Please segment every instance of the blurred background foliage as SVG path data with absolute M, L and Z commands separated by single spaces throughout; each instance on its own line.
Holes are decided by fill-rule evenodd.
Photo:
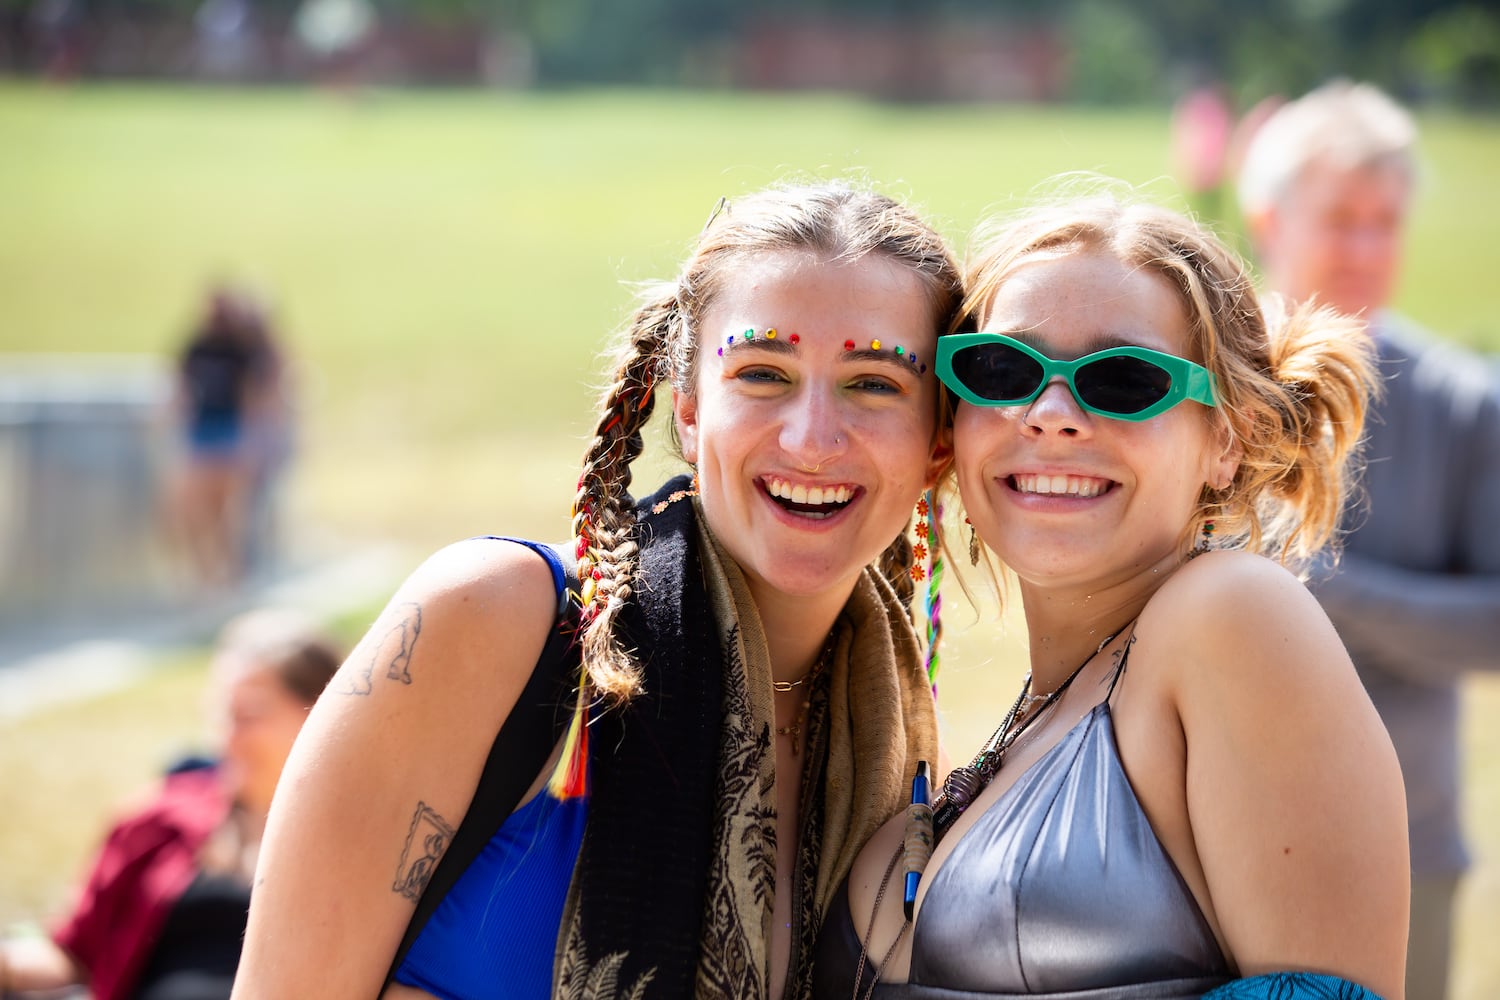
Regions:
M 1410 102 L 1493 108 L 1500 104 L 1500 13 L 1493 4 L 1471 0 L 1265 0 L 1249 5 L 1205 0 L 943 0 L 917 5 L 897 0 L 459 0 L 0 0 L 0 69 L 143 77 L 221 75 L 268 80 L 296 79 L 326 71 L 333 51 L 348 41 L 341 63 L 356 61 L 373 77 L 409 82 L 482 80 L 509 85 L 636 84 L 784 89 L 835 83 L 907 100 L 1020 97 L 1135 105 L 1168 100 L 1196 79 L 1219 79 L 1244 106 L 1274 93 L 1300 92 L 1335 74 L 1371 80 Z M 193 45 L 210 36 L 243 52 L 206 66 L 194 58 Z M 1013 64 L 964 72 L 963 63 L 986 49 Z M 793 68 L 777 57 L 790 51 L 806 52 Z

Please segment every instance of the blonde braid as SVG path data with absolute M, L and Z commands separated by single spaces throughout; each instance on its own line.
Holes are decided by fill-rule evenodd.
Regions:
M 631 481 L 630 465 L 643 449 L 642 429 L 654 409 L 654 388 L 663 371 L 662 354 L 678 314 L 675 295 L 645 303 L 632 318 L 627 340 L 616 360 L 614 380 L 603 395 L 594 437 L 586 450 L 574 506 L 573 529 L 582 587 L 582 653 L 589 680 L 597 694 L 617 703 L 640 693 L 640 668 L 633 651 L 625 649 L 616 630 L 617 618 L 633 591 L 638 552 L 633 505 L 628 492 Z

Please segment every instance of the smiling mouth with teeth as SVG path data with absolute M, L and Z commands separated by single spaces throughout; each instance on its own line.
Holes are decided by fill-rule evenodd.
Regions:
M 766 477 L 763 481 L 764 488 L 776 503 L 789 512 L 813 519 L 822 519 L 833 515 L 846 507 L 852 498 L 857 488 L 849 485 L 809 486 L 774 477 Z
M 1010 487 L 1020 493 L 1076 496 L 1082 498 L 1096 497 L 1114 486 L 1112 480 L 1072 475 L 1014 474 L 1009 479 Z

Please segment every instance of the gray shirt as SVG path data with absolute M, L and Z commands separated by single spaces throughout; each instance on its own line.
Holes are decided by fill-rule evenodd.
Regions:
M 1310 583 L 1339 632 L 1392 739 L 1403 770 L 1407 793 L 1413 872 L 1419 875 L 1452 874 L 1468 865 L 1459 816 L 1458 683 L 1467 670 L 1500 670 L 1500 389 L 1492 367 L 1479 358 L 1433 340 L 1404 320 L 1385 313 L 1373 325 L 1386 391 L 1368 419 L 1364 495 L 1348 511 L 1343 557 L 1332 577 L 1315 572 Z

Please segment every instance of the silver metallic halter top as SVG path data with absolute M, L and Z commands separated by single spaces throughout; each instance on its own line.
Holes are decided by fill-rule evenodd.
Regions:
M 887 1000 L 974 1000 L 1039 995 L 1064 1000 L 1174 1000 L 1197 997 L 1230 979 L 1226 962 L 1196 901 L 1150 826 L 1120 763 L 1107 699 L 1099 704 L 977 819 L 933 877 L 913 929 L 910 983 L 878 985 L 873 996 Z M 850 998 L 860 946 L 849 914 L 847 891 L 837 893 L 819 940 L 815 978 L 815 997 Z M 863 995 L 874 960 L 866 962 Z

